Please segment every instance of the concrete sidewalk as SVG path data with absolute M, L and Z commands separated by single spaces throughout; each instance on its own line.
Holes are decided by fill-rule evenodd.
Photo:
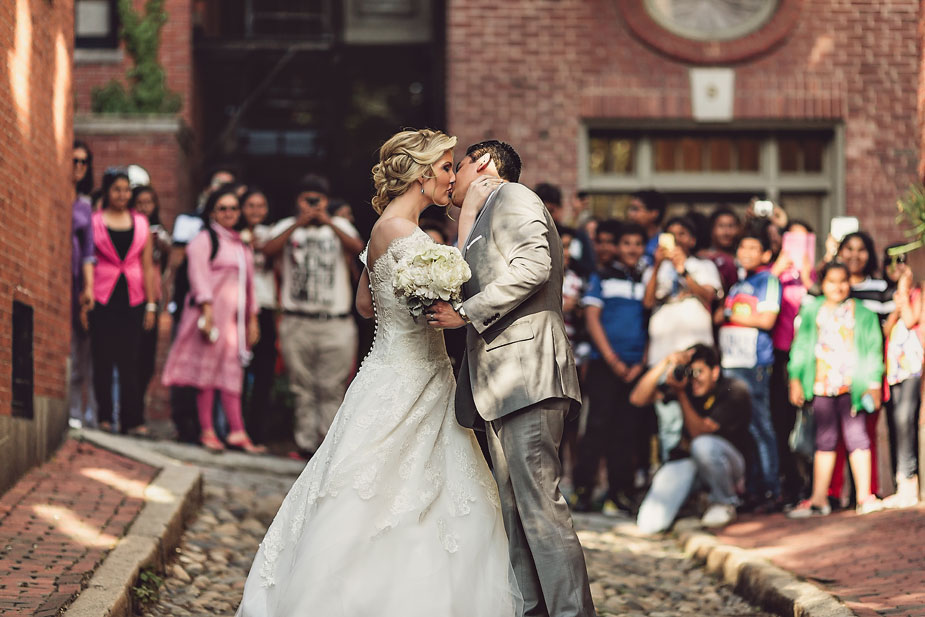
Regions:
M 890 616 L 925 617 L 925 505 L 920 504 L 917 508 L 883 512 L 862 516 L 847 511 L 824 517 L 801 520 L 791 520 L 782 515 L 744 517 L 716 534 L 717 540 L 726 545 L 747 549 L 750 554 L 763 557 L 776 566 L 812 583 L 841 601 L 859 617 Z

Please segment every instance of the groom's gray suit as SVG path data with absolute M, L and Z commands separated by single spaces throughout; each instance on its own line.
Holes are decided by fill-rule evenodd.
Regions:
M 561 473 L 558 450 L 566 415 L 581 404 L 575 363 L 562 319 L 562 245 L 554 224 L 542 201 L 523 184 L 505 183 L 488 198 L 461 249 L 473 275 L 463 288 L 463 310 L 471 322 L 457 386 L 456 415 L 461 425 L 472 428 L 484 420 L 510 546 L 512 565 L 525 602 L 525 615 L 559 617 L 594 616 L 584 558 L 572 525 L 568 506 L 557 488 Z

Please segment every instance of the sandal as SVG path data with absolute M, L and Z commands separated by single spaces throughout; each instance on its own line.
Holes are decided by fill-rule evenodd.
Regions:
M 153 439 L 152 435 L 149 429 L 145 426 L 141 425 L 128 430 L 127 435 L 132 437 L 144 439 Z
M 215 452 L 220 452 L 225 450 L 225 445 L 219 440 L 214 431 L 210 430 L 208 431 L 203 431 L 200 438 L 200 443 L 208 450 Z
M 228 435 L 227 442 L 228 448 L 234 450 L 242 451 L 249 454 L 267 454 L 267 447 L 260 445 L 255 445 L 243 431 L 239 433 L 233 433 Z M 241 435 L 241 438 L 235 439 L 236 435 Z
M 110 433 L 112 432 L 113 427 L 111 422 L 101 421 L 98 425 L 98 429 L 105 432 Z

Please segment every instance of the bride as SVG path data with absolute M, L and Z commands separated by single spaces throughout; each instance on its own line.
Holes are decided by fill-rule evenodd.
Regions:
M 366 265 L 357 294 L 357 309 L 366 317 L 376 316 L 376 337 L 334 420 L 326 438 L 291 489 L 260 546 L 245 585 L 238 617 L 290 617 L 313 615 L 328 617 L 445 617 L 513 617 L 520 614 L 522 602 L 511 569 L 496 486 L 472 432 L 457 425 L 453 406 L 455 382 L 441 332 L 413 319 L 403 301 L 392 290 L 391 277 L 397 260 L 411 245 L 432 240 L 418 226 L 419 214 L 432 203 L 448 206 L 455 179 L 452 154 L 457 139 L 431 130 L 407 130 L 394 135 L 380 149 L 380 162 L 372 168 L 377 193 L 371 203 L 380 215 L 362 259 Z

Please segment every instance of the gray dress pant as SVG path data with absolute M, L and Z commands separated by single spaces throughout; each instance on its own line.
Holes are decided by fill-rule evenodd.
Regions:
M 515 576 L 524 599 L 524 615 L 528 617 L 594 617 L 594 612 L 583 553 L 573 526 L 568 505 L 558 489 L 561 473 L 558 449 L 570 403 L 567 399 L 549 399 L 487 424 L 488 443 L 500 496 L 505 528 L 509 539 L 511 559 Z

